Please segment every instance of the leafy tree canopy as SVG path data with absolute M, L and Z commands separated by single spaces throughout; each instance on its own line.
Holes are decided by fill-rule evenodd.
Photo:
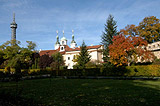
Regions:
M 145 17 L 142 22 L 139 23 L 138 30 L 139 36 L 143 37 L 148 43 L 151 43 L 155 41 L 159 41 L 160 39 L 160 20 L 158 19 L 154 16 L 149 16 L 151 17 Z
M 58 52 L 57 52 L 53 54 L 52 55 L 53 61 L 50 66 L 54 69 L 58 69 L 59 70 L 61 65 L 62 67 L 64 64 L 63 56 Z
M 112 43 L 109 47 L 109 51 L 110 59 L 111 63 L 112 63 L 117 66 L 128 65 L 126 64 L 130 65 L 131 62 L 137 62 L 138 60 L 141 61 L 147 62 L 154 58 L 154 56 L 151 52 L 146 50 L 147 42 L 140 37 L 131 37 L 133 36 L 126 37 L 122 35 L 116 35 L 118 36 L 114 36 L 113 41 L 113 45 Z
M 128 25 L 123 29 L 120 30 L 119 34 L 121 34 L 127 37 L 128 36 L 134 36 L 132 37 L 138 36 L 138 32 L 137 28 L 133 23 L 132 25 Z
M 14 40 L 10 40 L 12 41 L 8 41 L 0 46 L 0 48 L 3 52 L 4 53 L 3 58 L 6 59 L 7 63 L 6 61 L 7 65 L 6 66 L 14 68 L 24 68 L 24 65 L 30 64 L 28 63 L 30 62 L 33 51 L 36 45 L 36 44 L 32 42 L 28 43 L 27 41 L 28 45 L 26 46 L 29 46 L 27 48 L 21 47 L 20 46 L 20 41 Z M 31 46 L 34 45 L 34 47 Z M 29 48 L 30 45 L 31 48 Z
M 44 68 L 49 67 L 53 60 L 51 56 L 50 58 L 50 56 L 45 54 L 45 55 L 40 56 L 39 63 L 39 67 L 42 69 L 46 69 Z

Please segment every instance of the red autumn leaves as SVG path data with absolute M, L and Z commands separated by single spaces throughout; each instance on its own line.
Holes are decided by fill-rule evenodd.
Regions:
M 117 66 L 127 65 L 128 63 L 128 65 L 133 62 L 144 62 L 151 61 L 154 57 L 154 56 L 151 52 L 146 49 L 147 44 L 148 45 L 147 41 L 144 40 L 140 37 L 130 36 L 126 37 L 121 34 L 120 35 L 114 36 L 113 41 L 112 39 L 113 43 L 110 45 L 109 46 L 109 50 L 110 62 Z

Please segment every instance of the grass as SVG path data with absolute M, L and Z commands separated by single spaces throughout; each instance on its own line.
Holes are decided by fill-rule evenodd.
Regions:
M 49 105 L 60 106 L 97 106 L 116 105 L 120 106 L 129 105 L 137 106 L 142 105 L 150 105 L 155 106 L 160 104 L 160 81 L 153 81 L 131 80 L 123 80 L 93 79 L 61 79 L 59 78 L 51 79 L 47 78 L 49 79 L 26 80 L 18 82 L 18 86 L 16 82 L 0 82 L 0 102 L 3 106 L 10 104 L 28 106 L 32 105 L 43 106 Z

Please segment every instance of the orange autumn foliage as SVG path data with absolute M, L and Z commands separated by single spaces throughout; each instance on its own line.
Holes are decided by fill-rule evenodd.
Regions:
M 148 42 L 144 40 L 140 37 L 138 37 L 130 36 L 126 37 L 121 34 L 121 35 L 114 36 L 113 41 L 112 39 L 113 43 L 110 45 L 109 46 L 109 52 L 110 58 L 110 62 L 117 66 L 120 66 L 130 64 L 132 62 L 136 62 L 137 60 L 144 61 L 149 61 L 154 58 L 154 56 L 150 51 L 146 50 L 147 43 Z
M 138 27 L 136 27 L 133 23 L 132 25 L 128 25 L 123 29 L 120 30 L 119 34 L 121 34 L 125 36 L 136 36 L 138 33 Z

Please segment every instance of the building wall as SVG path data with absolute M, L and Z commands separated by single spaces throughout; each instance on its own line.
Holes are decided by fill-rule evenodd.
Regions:
M 153 43 L 149 44 L 148 43 L 147 49 L 151 51 L 152 51 L 152 54 L 153 52 L 155 56 L 159 59 L 160 59 L 160 41 L 156 42 Z
M 73 69 L 73 65 L 77 64 L 73 62 L 74 56 L 79 54 L 80 51 L 73 51 L 71 52 L 66 52 L 65 57 L 66 58 L 65 61 L 65 65 L 68 66 L 68 69 Z
M 97 60 L 101 62 L 103 62 L 103 56 L 102 52 L 98 52 L 98 59 Z
M 68 66 L 68 69 L 73 69 L 73 66 L 77 63 L 73 62 L 74 56 L 79 54 L 80 51 L 72 51 L 70 52 L 66 52 L 64 55 L 65 65 Z M 100 51 L 99 53 L 97 49 L 89 49 L 88 51 L 91 56 L 91 61 L 102 61 L 102 54 Z
M 160 51 L 155 51 L 153 52 L 154 54 L 157 58 L 158 59 L 160 59 Z
M 89 54 L 91 57 L 91 61 L 96 61 L 98 58 L 98 54 L 97 50 L 88 50 Z

